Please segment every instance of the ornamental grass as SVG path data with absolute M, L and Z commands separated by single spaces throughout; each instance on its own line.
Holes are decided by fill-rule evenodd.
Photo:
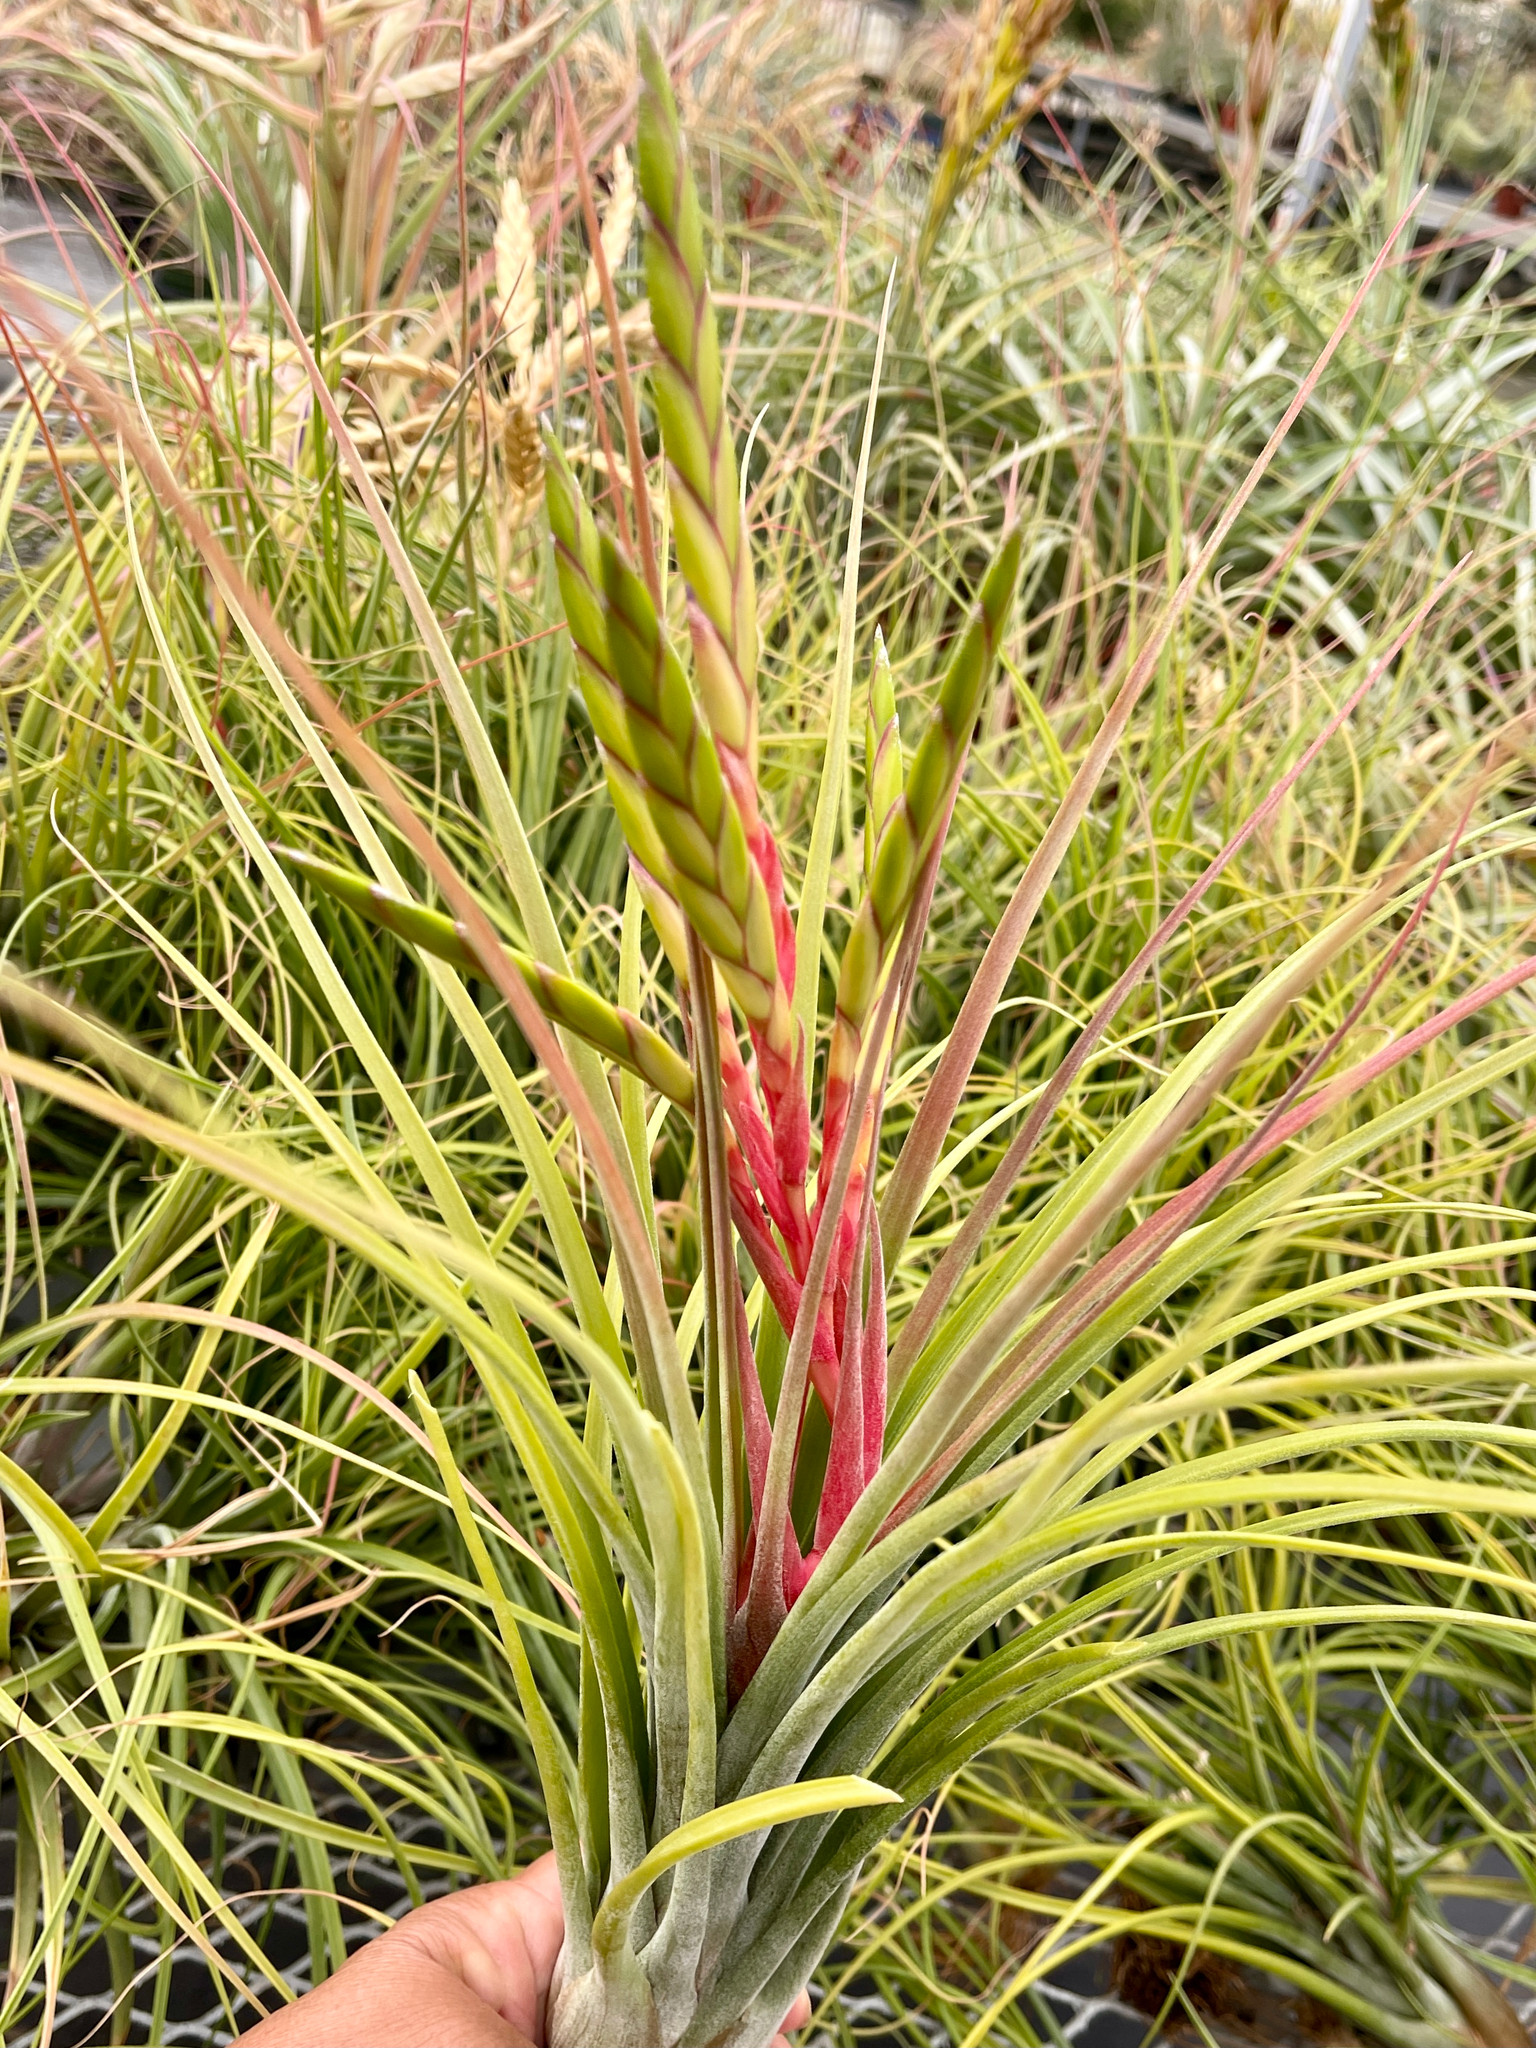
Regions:
M 873 286 L 857 383 L 826 354 L 786 377 L 821 432 L 836 397 L 846 461 L 773 450 L 773 520 L 736 438 L 709 226 L 659 59 L 646 56 L 635 162 L 642 262 L 617 276 L 588 177 L 589 388 L 567 390 L 543 458 L 546 534 L 468 491 L 435 527 L 425 492 L 380 465 L 279 264 L 250 237 L 287 364 L 303 376 L 301 464 L 223 348 L 202 387 L 133 314 L 71 389 L 99 439 L 82 522 L 40 566 L 18 565 L 7 657 L 25 677 L 7 823 L 8 1290 L 30 1257 L 38 1292 L 10 1346 L 11 1680 L 3 1686 L 40 1932 L 16 1937 L 11 2011 L 46 1996 L 124 1884 L 233 1998 L 268 1966 L 182 1834 L 193 1810 L 244 1814 L 291 1840 L 322 1970 L 340 1958 L 331 1856 L 384 1842 L 413 1878 L 490 1873 L 541 1830 L 554 1842 L 567 1911 L 555 2044 L 763 2042 L 980 1752 L 969 1782 L 1039 1861 L 1085 1859 L 1105 1878 L 1077 1909 L 1086 1937 L 1142 1930 L 1291 1980 L 1401 2048 L 1491 2043 L 1519 2024 L 1436 1917 L 1435 1893 L 1389 1876 L 1429 1809 L 1297 1747 L 1217 1743 L 1224 1714 L 1294 1725 L 1328 1660 L 1499 1702 L 1527 1687 L 1527 575 L 1456 410 L 1487 391 L 1463 363 L 1415 407 L 1358 336 L 1402 299 L 1389 239 L 1343 292 L 1330 274 L 1296 324 L 1313 335 L 1283 402 L 1244 364 L 1220 411 L 1222 363 L 1146 346 L 1163 311 L 1150 282 L 1120 385 L 1040 309 L 1090 261 L 1076 241 L 1046 273 L 1035 338 L 1064 345 L 1048 378 L 986 331 L 1001 292 L 984 211 L 909 299 L 888 282 L 877 208 L 849 259 Z M 1134 1763 L 1138 1906 L 1107 1894 L 1129 1863 L 1063 1756 L 1099 1792 Z M 872 1965 L 923 2001 L 921 1946 L 875 1931 Z M 1000 1982 L 959 2033 L 1023 2024 L 1027 1983 Z M 1261 1645 L 1321 1644 L 1259 1688 L 1231 1676 Z M 1251 579 L 1267 617 L 1222 607 L 1219 573 Z M 431 1814 L 443 1845 L 408 1851 L 399 1810 Z M 775 372 L 772 334 L 739 358 L 743 383 Z M 941 548 L 924 508 L 961 473 Z

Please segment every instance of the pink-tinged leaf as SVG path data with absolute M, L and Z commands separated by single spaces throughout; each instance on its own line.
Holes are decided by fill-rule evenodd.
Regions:
M 882 1118 L 889 1048 L 878 1068 L 872 1098 L 863 1106 L 855 1164 L 838 1221 L 839 1277 L 834 1294 L 834 1324 L 840 1364 L 838 1396 L 811 1568 L 845 1521 L 880 1460 L 884 1434 L 886 1313 L 884 1274 L 868 1159 Z M 904 943 L 890 994 L 897 1015 L 903 1011 L 914 954 Z M 870 1276 L 868 1320 L 865 1311 L 866 1267 Z
M 738 1332 L 737 1359 L 744 1442 L 754 1526 L 759 1522 L 766 1479 L 772 1432 L 753 1351 L 744 1305 L 738 1294 L 736 1312 Z
M 823 1186 L 818 1190 L 819 1221 L 798 1311 L 788 1329 L 789 1345 L 776 1408 L 764 1518 L 768 1526 L 788 1515 L 808 1382 L 813 1369 L 815 1345 L 824 1319 L 831 1330 L 826 1306 L 833 1279 L 832 1261 L 855 1148 L 853 1127 L 846 1127 L 835 1159 L 822 1161 Z M 768 1640 L 769 1615 L 782 1598 L 783 1579 L 760 1548 L 755 1561 L 749 1597 L 749 1632 L 753 1641 Z M 853 1114 L 860 1117 L 873 1089 L 879 1047 L 895 1013 L 902 977 L 892 976 L 880 998 L 868 1055 L 861 1063 L 853 1097 Z M 827 1413 L 835 1416 L 837 1387 L 834 1381 Z
M 883 1453 L 887 1396 L 887 1315 L 883 1245 L 876 1216 L 870 1218 L 868 1257 L 870 1262 L 869 1311 L 863 1334 L 862 1373 L 864 1400 L 863 1442 L 865 1463 L 864 1476 L 866 1485 L 879 1469 Z
M 822 1121 L 823 1135 L 823 1161 L 834 1157 L 841 1140 L 848 1113 L 848 1104 L 852 1091 L 852 1082 L 842 1075 L 829 1075 L 824 1088 Z M 817 1215 L 819 1220 L 821 1205 L 820 1193 L 818 1193 Z
M 727 1623 L 728 1697 L 732 1706 L 741 1698 L 788 1613 L 788 1603 L 784 1591 L 785 1570 L 763 1574 L 758 1569 L 759 1531 L 755 1526 L 746 1544 L 737 1583 L 737 1604 Z M 766 1576 L 769 1592 L 754 1602 L 750 1596 L 753 1583 L 762 1583 Z
M 848 1306 L 840 1353 L 843 1362 L 824 1490 L 819 1512 L 812 1564 L 831 1541 L 882 1462 L 886 1399 L 886 1314 L 883 1252 L 872 1202 L 867 1200 L 857 1225 L 863 1250 L 854 1260 L 847 1291 Z M 864 1306 L 866 1263 L 868 1272 L 868 1311 Z
M 1110 990 L 1042 1092 L 938 1262 L 903 1325 L 892 1357 L 891 1382 L 898 1387 L 929 1337 L 1052 1116 L 1107 1031 L 1123 1002 L 1234 858 L 1273 815 L 1302 776 L 1393 663 L 1455 579 L 1460 564 L 1428 596 L 1348 698 L 1161 921 Z M 1032 860 L 999 922 L 904 1145 L 900 1173 L 920 1128 L 945 1136 L 1039 901 Z M 933 1149 L 926 1134 L 917 1149 L 921 1158 Z
M 1191 602 L 1225 541 L 1372 290 L 1419 198 L 1415 198 L 1378 254 L 1262 450 L 1227 503 L 1134 660 L 1063 801 L 1029 863 L 988 951 L 891 1175 L 882 1206 L 882 1227 L 888 1259 L 898 1255 L 915 1221 L 987 1027 L 1027 931 L 1074 836 L 1136 704 L 1158 668 L 1174 626 Z
M 782 1533 L 778 1549 L 778 1570 L 758 1571 L 760 1525 L 754 1525 L 745 1549 L 736 1589 L 736 1606 L 727 1623 L 728 1653 L 728 1698 L 733 1705 L 742 1696 L 814 1568 L 814 1559 L 803 1559 L 789 1515 L 781 1517 Z M 768 1588 L 753 1598 L 753 1584 Z
M 853 1166 L 839 1224 L 837 1247 L 834 1257 L 834 1329 L 840 1359 L 846 1355 L 843 1327 L 843 1317 L 855 1256 L 862 1243 L 870 1181 L 870 1165 L 876 1126 L 883 1109 L 883 1095 L 889 1058 L 889 1049 L 879 1071 L 877 1097 L 866 1105 L 861 1121 Z
M 727 1151 L 733 1218 L 749 1257 L 778 1312 L 782 1300 L 798 1303 L 798 1286 L 773 1239 L 770 1225 L 764 1214 L 747 1162 L 737 1146 L 733 1145 Z
M 794 1604 L 809 1581 L 819 1557 L 819 1551 L 813 1550 L 809 1556 L 802 1555 L 791 1521 L 785 1516 L 784 1568 L 784 1597 L 786 1610 Z
M 815 1243 L 800 1300 L 810 1291 L 817 1306 L 807 1354 L 807 1331 L 800 1312 L 779 1317 L 791 1337 L 774 1429 L 763 1515 L 766 1523 L 787 1519 L 809 1377 L 821 1392 L 816 1373 L 823 1343 L 833 1336 L 825 1304 L 831 1278 L 830 1264 L 857 1147 L 847 1127 L 835 1157 L 822 1153 Z M 876 1145 L 883 1113 L 884 1065 L 877 1048 L 898 1043 L 912 989 L 949 816 L 948 812 L 929 852 L 889 977 L 876 1009 L 870 1043 L 858 1072 L 851 1100 L 852 1114 L 860 1118 L 873 1095 L 869 1144 Z M 820 1551 L 802 1559 L 788 1527 L 781 1570 L 755 1552 L 745 1571 L 749 1582 L 745 1607 L 732 1624 L 731 1677 L 734 1699 L 739 1673 L 749 1677 L 784 1621 L 788 1605 L 811 1579 Z M 834 1352 L 830 1362 L 830 1398 L 821 1394 L 829 1417 L 835 1416 L 841 1371 Z
M 861 1493 L 865 1480 L 862 1296 L 863 1260 L 855 1260 L 846 1294 L 846 1307 L 839 1342 L 841 1367 L 821 1499 L 818 1506 L 814 1554 L 819 1555 L 835 1535 Z
M 784 1238 L 794 1260 L 800 1239 L 805 1233 L 785 1195 L 777 1165 L 772 1137 L 763 1119 L 748 1070 L 742 1060 L 727 1014 L 719 1019 L 722 1090 L 731 1127 L 772 1223 Z M 803 1273 L 803 1259 L 798 1268 Z
M 803 1285 L 788 1269 L 766 1223 L 740 1153 L 732 1148 L 732 1216 L 752 1264 L 784 1329 L 793 1329 L 803 1294 Z M 830 1314 L 824 1305 L 815 1322 L 810 1367 L 811 1381 L 829 1416 L 835 1411 L 838 1375 L 838 1363 Z
M 889 1042 L 879 1071 L 878 1084 L 881 1113 L 873 1119 L 860 1151 L 856 1152 L 852 1176 L 878 1143 L 886 1066 L 899 1044 L 915 982 L 917 961 L 923 946 L 934 893 L 958 793 L 958 778 L 949 794 L 923 868 L 914 891 L 889 972 L 889 980 L 897 992 L 889 1026 L 879 1028 L 870 1042 L 879 1043 L 889 1031 Z M 818 1223 L 826 1191 L 827 1161 L 836 1155 L 849 1111 L 853 1088 L 847 1079 L 829 1071 L 824 1090 L 822 1160 L 815 1217 Z
M 1450 859 L 1447 850 L 1415 912 L 1359 1000 L 1255 1132 L 1187 1187 L 1179 1191 L 1095 1263 L 1016 1345 L 988 1384 L 994 1389 L 888 1519 L 888 1528 L 903 1520 L 937 1488 L 1019 1397 L 1096 1319 L 1142 1277 L 1245 1171 L 1301 1135 L 1308 1127 L 1501 996 L 1536 977 L 1536 954 L 1468 993 L 1422 1025 L 1382 1047 L 1300 1103 L 1294 1099 L 1357 1020 L 1407 942 Z
M 796 1262 L 802 1274 L 811 1249 L 811 1231 L 806 1209 L 806 1184 L 810 1152 L 810 1113 L 804 1081 L 805 1046 L 798 1038 L 791 1087 L 777 1105 L 773 1119 L 774 1150 L 787 1201 L 795 1217 L 797 1236 L 803 1242 L 804 1259 Z
M 1323 1086 L 1316 1094 L 1278 1118 L 1264 1148 L 1269 1152 L 1290 1141 L 1321 1116 L 1367 1086 L 1503 995 L 1536 977 L 1536 954 L 1452 1003 L 1441 1014 L 1386 1045 L 1341 1076 Z

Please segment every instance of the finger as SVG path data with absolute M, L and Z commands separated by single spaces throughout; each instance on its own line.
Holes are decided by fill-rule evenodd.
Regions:
M 355 1953 L 332 1978 L 240 2037 L 240 2048 L 386 2048 L 532 2048 L 533 2036 L 489 2008 L 452 1970 L 410 1945 L 391 1946 L 386 1935 Z
M 534 2041 L 544 2039 L 546 1998 L 564 1935 L 564 1918 L 554 1856 L 549 1853 L 514 1878 L 470 1887 L 406 1916 L 384 1941 L 406 1944 L 452 1971 L 485 2005 Z
M 808 1991 L 802 1990 L 796 1998 L 785 2018 L 782 2031 L 774 2036 L 769 2048 L 795 2048 L 788 2038 L 789 2033 L 804 2026 L 811 2018 L 812 2004 Z

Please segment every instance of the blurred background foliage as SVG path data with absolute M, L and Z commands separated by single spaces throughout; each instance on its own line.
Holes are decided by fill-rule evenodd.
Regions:
M 1368 269 L 1397 224 L 1390 180 L 1364 176 L 1278 252 L 1232 180 L 1184 190 L 1130 139 L 1095 186 L 1024 190 L 990 129 L 949 128 L 951 184 L 911 132 L 935 50 L 994 64 L 975 17 L 918 26 L 890 101 L 872 99 L 841 27 L 761 3 L 666 18 L 685 122 L 696 137 L 763 601 L 763 771 L 795 891 L 837 642 L 843 551 L 885 289 L 898 280 L 873 428 L 859 616 L 882 622 L 906 713 L 1013 493 L 1027 523 L 1027 641 L 989 706 L 948 849 L 890 1127 L 899 1138 L 991 928 L 1103 713 L 1106 687 L 1288 408 L 1297 418 L 1172 639 L 1008 988 L 892 1306 L 901 1312 L 1071 1039 L 1163 913 L 1367 676 L 1363 702 L 1137 990 L 993 1227 L 994 1250 L 1208 1022 L 1390 859 L 1449 845 L 1447 869 L 1368 1015 L 1368 1035 L 1405 1032 L 1525 954 L 1536 915 L 1536 553 L 1535 328 L 1515 255 L 1495 251 L 1450 295 L 1434 256 Z M 593 225 L 621 206 L 636 54 L 629 7 L 466 6 L 73 0 L 0 23 L 4 173 L 59 194 L 122 280 L 63 356 L 32 351 L 8 306 L 17 381 L 0 419 L 0 943 L 5 965 L 65 992 L 83 1022 L 65 1057 L 99 1063 L 96 1015 L 243 1125 L 305 1142 L 294 1077 L 328 1105 L 406 1206 L 424 1199 L 358 1045 L 375 1045 L 404 1081 L 499 1253 L 529 1275 L 555 1270 L 532 1195 L 414 955 L 317 898 L 321 954 L 300 950 L 242 855 L 189 741 L 196 726 L 272 840 L 329 849 L 339 828 L 323 747 L 305 751 L 175 518 L 157 517 L 101 394 L 171 448 L 195 502 L 515 939 L 458 739 L 397 584 L 307 393 L 279 293 L 314 346 L 491 732 L 584 976 L 618 987 L 622 854 L 559 619 L 525 426 L 540 411 L 595 480 L 613 473 L 608 312 L 588 284 Z M 210 1982 L 278 1973 L 224 1851 L 246 1828 L 276 1832 L 270 1886 L 302 1888 L 309 1970 L 333 1968 L 348 1940 L 337 1873 L 364 1851 L 393 1861 L 407 1889 L 505 1868 L 539 1839 L 525 1734 L 433 1464 L 395 1403 L 411 1368 L 428 1378 L 461 1467 L 527 1545 L 516 1585 L 551 1697 L 570 1700 L 575 1664 L 520 1475 L 453 1339 L 369 1268 L 156 1147 L 14 1090 L 3 1105 L 4 1455 L 110 1566 L 87 1600 L 60 1592 L 57 1518 L 7 1514 L 0 1635 L 5 1791 L 17 1836 L 4 2032 L 46 2039 L 65 1988 L 96 1967 L 117 1999 L 102 2039 L 164 2038 L 177 1954 L 205 1954 Z M 1198 2037 L 1501 2043 L 1536 1971 L 1510 1962 L 1502 2013 L 1461 1929 L 1536 1897 L 1533 1557 L 1523 1525 L 1405 1517 L 1352 1531 L 1352 1554 L 1260 1553 L 1170 1576 L 1158 1617 L 1272 1611 L 1274 1631 L 1165 1665 L 1004 1740 L 871 1865 L 824 1983 L 827 2036 L 854 2039 L 852 1987 L 884 2000 L 891 2040 L 1051 2040 L 1045 1973 L 1106 1941 L 1124 1998 Z M 1360 1403 L 1395 1401 L 1394 1362 L 1446 1360 L 1421 1412 L 1529 1422 L 1536 1101 L 1524 1072 L 1387 1145 L 1272 1235 L 1238 1277 L 1228 1345 L 1361 1369 Z M 1490 0 L 1424 6 L 1400 134 L 1408 175 L 1520 176 L 1532 16 Z M 1027 63 L 1092 60 L 1218 107 L 1251 90 L 1249 10 L 1109 1 L 1030 15 Z M 681 1316 L 699 1269 L 691 1141 L 664 1122 L 653 1154 L 669 1280 Z M 1167 1163 L 1159 1187 L 1180 1185 L 1293 1078 L 1281 1034 Z M 1413 1098 L 1531 1021 L 1519 990 L 1378 1086 L 1370 1112 Z M 495 263 L 515 177 L 537 256 L 540 306 L 521 354 L 498 329 Z M 1308 1603 L 1406 1596 L 1444 1612 L 1435 1632 L 1288 1629 L 1303 1580 Z M 1283 137 L 1329 16 L 1297 1 L 1269 122 Z M 1326 1031 L 1365 985 L 1359 951 L 1307 995 L 1306 1025 Z M 635 243 L 615 230 L 618 300 L 640 361 L 648 345 Z M 1451 1476 L 1502 1456 L 1428 1438 L 1391 1456 Z M 581 1202 L 585 1167 L 554 1100 L 534 1095 Z M 529 1052 L 488 994 L 485 1021 L 530 1082 Z M 1158 1441 L 1173 1464 L 1243 1415 Z M 1162 1324 L 1127 1336 L 1117 1374 L 1168 1340 Z M 674 995 L 649 967 L 646 998 L 665 1020 Z

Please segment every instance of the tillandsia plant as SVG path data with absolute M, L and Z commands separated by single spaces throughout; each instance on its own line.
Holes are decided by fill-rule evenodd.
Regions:
M 1011 638 L 1026 526 L 1006 532 L 924 687 L 927 706 L 905 746 L 884 649 L 869 631 L 862 835 L 843 833 L 848 919 L 840 953 L 827 930 L 845 788 L 852 668 L 840 666 L 811 850 L 794 899 L 758 771 L 758 609 L 697 200 L 664 71 L 647 52 L 637 157 L 656 360 L 649 390 L 662 441 L 676 575 L 658 548 L 636 397 L 614 328 L 632 495 L 605 534 L 552 449 L 546 495 L 570 641 L 631 865 L 615 1004 L 575 975 L 504 771 L 431 603 L 312 356 L 313 396 L 422 636 L 513 901 L 496 918 L 248 584 L 151 438 L 120 407 L 116 433 L 158 501 L 146 511 L 125 468 L 122 558 L 200 774 L 362 1067 L 391 1129 L 392 1180 L 222 984 L 178 953 L 171 963 L 281 1094 L 284 1122 L 266 1127 L 38 989 L 3 983 L 7 1004 L 125 1086 L 0 1047 L 0 1072 L 291 1212 L 423 1306 L 472 1363 L 553 1539 L 541 1552 L 459 1471 L 426 1369 L 434 1334 L 359 1393 L 433 1455 L 469 1568 L 499 1632 L 543 1785 L 568 1927 L 548 2031 L 555 2048 L 762 2048 L 818 1961 L 871 1846 L 997 1734 L 1145 1662 L 1252 1627 L 1434 1629 L 1441 1612 L 1406 1595 L 1250 1614 L 1174 1605 L 1169 1589 L 1233 1549 L 1325 1547 L 1335 1527 L 1389 1513 L 1528 1518 L 1536 1504 L 1536 1439 L 1514 1420 L 1421 1414 L 1391 1395 L 1442 1364 L 1306 1365 L 1244 1343 L 1268 1308 L 1245 1300 L 1244 1247 L 1289 1227 L 1315 1190 L 1532 1060 L 1536 1034 L 1481 1039 L 1475 1056 L 1351 1119 L 1360 1097 L 1536 974 L 1527 956 L 1346 1066 L 1342 1046 L 1415 935 L 1456 847 L 1386 869 L 1195 1033 L 1180 1019 L 1168 1070 L 1000 1245 L 993 1230 L 1048 1125 L 1101 1054 L 1124 1001 L 1431 612 L 1434 592 L 1143 942 L 1040 1090 L 930 1267 L 910 1246 L 996 1005 L 1177 620 L 1316 381 L 1308 379 L 1126 670 L 983 955 L 894 1162 L 887 1163 L 884 1108 L 973 727 Z M 149 581 L 141 530 L 164 511 L 194 547 L 363 865 L 298 857 L 299 873 L 420 949 L 433 997 L 477 1066 L 544 1228 L 559 1278 L 485 1231 L 421 1104 L 372 1032 L 185 670 Z M 79 1524 L 7 1467 L 0 1476 L 67 1599 L 137 1563 L 128 1515 L 161 1456 L 156 1433 L 105 1511 Z M 691 1123 L 705 1256 L 696 1295 L 674 1323 L 656 1229 L 651 1147 L 667 1118 Z M 585 1228 L 560 1158 L 467 977 L 503 999 L 576 1134 L 606 1229 Z M 1158 1177 L 1237 1074 L 1285 1076 L 1242 1136 L 1213 1115 L 1200 1172 L 1168 1192 Z M 1450 2048 L 1480 2024 L 1455 1987 L 1428 1977 L 1390 2038 L 1402 2048 Z M 681 995 L 686 1046 L 643 1015 L 647 913 Z M 1493 1480 L 1380 1457 L 1426 1437 L 1487 1450 Z M 1260 1424 L 1174 1461 L 1157 1441 L 1237 1405 Z M 1264 1051 L 1292 1009 L 1329 981 L 1331 1027 L 1309 1044 Z M 121 1395 L 178 1419 L 207 1392 L 192 1379 Z M 529 1566 L 559 1582 L 560 1626 L 513 1594 Z M 1131 1370 L 1119 1347 L 1166 1310 L 1167 1341 Z M 106 1662 L 92 1675 L 108 1724 L 132 1722 Z M 9 1731 L 40 1743 L 30 1704 L 0 1692 Z M 1525 1356 L 1479 1361 L 1488 1382 L 1529 1377 Z M 1488 1623 L 1524 1655 L 1532 1624 L 1515 1613 Z M 301 1121 L 334 1162 L 321 1169 L 291 1135 Z M 1370 1384 L 1380 1406 L 1328 1408 Z
M 1046 1089 L 898 1328 L 888 1326 L 886 1273 L 901 1257 L 995 1004 L 1156 649 L 1129 674 L 1086 768 L 1019 883 L 883 1191 L 877 1188 L 883 1096 L 916 975 L 938 864 L 977 716 L 1009 631 L 1023 539 L 1007 531 L 962 620 L 910 752 L 904 748 L 884 645 L 873 635 L 865 716 L 862 864 L 823 1032 L 818 1003 L 827 877 L 806 874 L 795 920 L 758 775 L 757 609 L 697 199 L 663 70 L 647 56 L 638 150 L 659 423 L 682 604 L 668 605 L 637 442 L 629 539 L 601 531 L 559 449 L 547 455 L 548 515 L 580 682 L 630 856 L 632 979 L 643 904 L 683 997 L 687 1058 L 633 1009 L 604 1002 L 549 960 L 501 945 L 470 898 L 452 918 L 358 873 L 290 854 L 319 885 L 456 970 L 480 976 L 620 1066 L 619 1123 L 605 1081 L 571 1095 L 604 1193 L 634 1370 L 595 1305 L 585 1335 L 593 1399 L 583 1443 L 524 1424 L 519 1436 L 582 1611 L 582 1702 L 573 1746 L 542 1703 L 513 1625 L 506 1641 L 538 1748 L 565 1891 L 569 1933 L 550 2030 L 554 2044 L 764 2042 L 831 1935 L 860 1862 L 898 1805 L 910 1809 L 994 1732 L 1117 1667 L 1127 1650 L 1074 1648 L 1073 1629 L 1152 1586 L 1165 1568 L 1145 1551 L 1047 1622 L 1023 1629 L 934 1700 L 955 1657 L 1037 1588 L 1120 1555 L 1110 1532 L 1199 1504 L 1292 1496 L 1274 1535 L 1356 1514 L 1370 1479 L 1318 1471 L 1311 1452 L 1410 1424 L 1352 1419 L 1307 1448 L 1305 1473 L 1275 1477 L 1298 1443 L 1284 1431 L 1187 1466 L 1171 1489 L 1155 1472 L 1113 1489 L 1128 1456 L 1175 1413 L 1239 1398 L 1225 1391 L 1167 1393 L 1204 1341 L 1171 1352 L 1053 1434 L 1018 1445 L 1148 1311 L 1381 1134 L 1377 1120 L 1230 1201 L 1240 1179 L 1415 1046 L 1412 1041 L 1313 1087 L 1385 966 L 1252 1135 L 1094 1260 L 1090 1248 L 1290 1005 L 1398 904 L 1402 884 L 1370 891 L 1262 980 L 1201 1040 L 1142 1109 L 1096 1150 L 967 1292 L 967 1270 L 1012 1184 L 1127 993 L 1198 898 L 1199 886 L 1163 922 Z M 645 1087 L 694 1122 L 703 1224 L 703 1372 L 696 1394 L 661 1304 L 650 1209 Z M 1401 2040 L 1448 2043 L 1463 2023 L 1455 1999 L 1434 1985 Z M 500 1581 L 465 1504 L 464 1537 L 490 1586 Z M 1482 990 L 1424 1030 L 1425 1044 L 1487 998 Z M 1256 815 L 1211 867 L 1217 873 L 1262 821 Z M 1188 1623 L 1191 1642 L 1231 1624 Z

